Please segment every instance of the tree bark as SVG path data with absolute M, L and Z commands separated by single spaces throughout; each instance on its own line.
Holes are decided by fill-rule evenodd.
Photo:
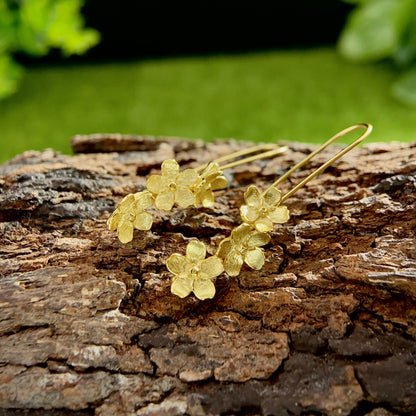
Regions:
M 213 208 L 174 208 L 172 212 L 155 212 L 152 231 L 136 232 L 132 242 L 123 246 L 114 232 L 107 231 L 106 220 L 124 195 L 144 189 L 147 175 L 157 172 L 163 159 L 174 158 L 184 167 L 192 167 L 249 145 L 233 141 L 202 142 L 171 138 L 94 135 L 73 138 L 73 149 L 84 153 L 72 157 L 49 151 L 24 153 L 0 167 L 0 364 L 0 414 L 55 415 L 287 415 L 408 415 L 416 411 L 416 144 L 371 144 L 351 152 L 287 201 L 291 214 L 289 223 L 275 226 L 270 243 L 265 247 L 266 263 L 260 272 L 245 268 L 236 279 L 222 274 L 216 281 L 217 294 L 213 300 L 201 301 L 192 296 L 182 299 L 170 294 L 170 275 L 165 267 L 166 259 L 174 252 L 184 253 L 187 242 L 196 237 L 204 241 L 213 255 L 219 242 L 240 222 L 239 209 L 248 183 L 264 188 L 315 147 L 307 144 L 288 143 L 289 151 L 274 158 L 242 166 L 228 172 L 230 187 L 217 193 Z M 336 152 L 333 146 L 281 186 L 283 193 Z

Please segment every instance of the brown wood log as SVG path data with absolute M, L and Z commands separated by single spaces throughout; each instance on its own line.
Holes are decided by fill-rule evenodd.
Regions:
M 152 232 L 135 232 L 135 240 L 124 246 L 106 226 L 106 219 L 124 195 L 144 188 L 147 175 L 157 171 L 163 159 L 174 158 L 183 166 L 194 166 L 248 145 L 232 141 L 219 141 L 209 144 L 176 139 L 98 135 L 75 137 L 72 147 L 85 153 L 69 157 L 50 150 L 25 152 L 0 167 L 0 415 L 207 415 L 408 415 L 416 413 L 416 144 L 372 144 L 356 149 L 287 201 L 292 216 L 287 224 L 276 225 L 265 251 L 267 260 L 261 272 L 245 268 L 237 279 L 222 274 L 216 281 L 217 293 L 213 300 L 181 299 L 170 293 L 170 276 L 164 264 L 172 252 L 184 252 L 187 242 L 197 236 L 207 244 L 212 255 L 220 241 L 239 223 L 239 209 L 248 183 L 264 187 L 315 147 L 291 142 L 286 154 L 229 171 L 230 188 L 216 192 L 216 204 L 210 209 L 175 209 L 171 212 L 155 212 Z M 331 147 L 281 187 L 286 191 L 335 152 Z

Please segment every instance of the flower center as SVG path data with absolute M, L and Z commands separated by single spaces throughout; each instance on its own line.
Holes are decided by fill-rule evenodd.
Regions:
M 260 210 L 260 213 L 264 215 L 266 215 L 268 211 L 267 212 L 267 208 L 263 206 Z
M 172 191 L 176 191 L 177 187 L 176 183 L 173 181 L 168 184 L 168 188 Z
M 195 266 L 193 267 L 189 270 L 190 277 L 195 278 L 197 278 L 199 274 L 199 270 L 200 271 L 198 267 Z

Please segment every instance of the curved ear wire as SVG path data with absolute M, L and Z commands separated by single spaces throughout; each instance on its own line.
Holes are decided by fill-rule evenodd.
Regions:
M 330 165 L 364 140 L 372 132 L 372 126 L 368 124 L 360 124 L 348 128 L 338 133 L 276 180 L 272 185 L 262 192 L 254 185 L 250 185 L 244 195 L 245 204 L 240 207 L 242 223 L 231 231 L 231 235 L 221 241 L 216 252 L 216 256 L 223 260 L 224 269 L 229 276 L 238 276 L 244 263 L 252 269 L 260 270 L 266 261 L 262 247 L 270 241 L 270 233 L 273 229 L 275 224 L 283 224 L 289 220 L 289 209 L 282 203 Z M 295 171 L 307 163 L 315 156 L 338 139 L 351 132 L 365 127 L 365 132 L 348 146 L 331 158 L 303 180 L 291 190 L 283 196 L 276 186 L 289 177 Z
M 351 132 L 365 127 L 365 132 L 358 138 L 323 164 L 317 169 L 305 178 L 297 185 L 283 196 L 282 195 L 281 202 L 283 202 L 290 197 L 310 181 L 343 156 L 363 141 L 371 134 L 373 127 L 371 124 L 363 123 L 362 124 L 354 125 L 339 132 L 301 161 L 280 177 L 267 189 L 263 193 L 264 196 L 270 189 L 275 187 L 289 177 L 298 169 L 306 164 L 314 157 L 321 152 L 331 144 Z

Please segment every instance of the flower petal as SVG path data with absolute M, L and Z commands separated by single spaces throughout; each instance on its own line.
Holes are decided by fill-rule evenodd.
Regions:
M 146 231 L 151 229 L 153 221 L 153 218 L 151 214 L 147 212 L 142 212 L 138 214 L 137 213 L 134 223 L 134 227 L 140 230 Z
M 255 221 L 259 217 L 259 213 L 257 208 L 247 205 L 242 205 L 240 208 L 240 214 L 243 220 L 244 221 L 250 223 Z
M 159 175 L 151 175 L 147 181 L 146 186 L 148 190 L 152 193 L 157 195 L 164 191 L 166 187 L 166 180 Z
M 114 231 L 116 230 L 121 219 L 121 214 L 120 214 L 118 209 L 113 212 L 113 214 L 108 218 L 107 223 L 108 227 L 110 231 Z
M 154 199 L 151 193 L 147 191 L 144 191 L 134 194 L 136 202 L 136 208 L 138 211 L 142 211 L 149 208 L 153 205 L 154 201 Z
M 167 180 L 171 181 L 175 181 L 179 173 L 179 165 L 175 160 L 171 159 L 168 159 L 163 162 L 161 168 L 163 178 L 164 176 Z
M 158 194 L 155 200 L 155 206 L 159 209 L 161 209 L 169 211 L 172 207 L 174 203 L 174 193 L 170 191 L 166 190 L 159 194 Z
M 231 276 L 237 276 L 240 272 L 241 268 L 243 264 L 243 257 L 240 252 L 234 249 L 230 251 L 230 252 L 224 261 L 224 268 L 228 275 Z
M 123 220 L 119 223 L 118 230 L 118 235 L 119 239 L 122 243 L 126 243 L 130 242 L 133 238 L 133 232 L 134 228 L 132 222 L 127 220 Z
M 189 261 L 189 262 L 193 264 L 197 264 L 203 260 L 205 259 L 206 253 L 206 249 L 205 244 L 197 240 L 192 240 L 188 245 L 186 249 L 186 257 Z
M 180 275 L 184 273 L 189 266 L 189 262 L 187 260 L 185 256 L 175 253 L 168 258 L 166 263 L 168 270 L 172 273 L 176 275 Z
M 129 213 L 134 212 L 135 208 L 135 198 L 133 194 L 129 194 L 123 198 L 118 207 L 118 210 L 122 213 Z
M 231 239 L 234 243 L 238 245 L 242 245 L 245 240 L 253 229 L 251 225 L 243 223 L 232 231 L 231 235 Z
M 264 195 L 264 199 L 265 203 L 269 208 L 273 208 L 279 205 L 279 204 L 281 200 L 281 191 L 274 187 L 270 187 Z
M 245 263 L 250 267 L 255 270 L 259 270 L 263 267 L 265 260 L 264 254 L 260 248 L 254 248 L 247 250 L 247 251 L 244 258 Z
M 225 239 L 220 242 L 220 243 L 216 253 L 216 256 L 222 259 L 225 259 L 233 248 L 234 248 L 234 245 L 232 241 L 228 238 Z
M 255 227 L 258 231 L 262 232 L 266 232 L 274 230 L 273 229 L 273 222 L 267 217 L 261 217 L 255 221 Z
M 209 162 L 208 164 L 201 174 L 201 176 L 205 178 L 209 175 L 213 173 L 218 173 L 216 172 L 220 171 L 220 167 L 218 163 L 214 162 Z
M 221 259 L 215 256 L 212 256 L 202 261 L 201 266 L 200 273 L 201 271 L 201 278 L 207 278 L 211 279 L 218 276 L 219 275 L 224 271 L 223 263 Z
M 213 192 L 209 189 L 205 189 L 201 191 L 200 191 L 198 195 L 199 198 L 203 207 L 207 208 L 212 206 L 214 203 L 214 196 Z
M 203 179 L 207 185 L 209 185 L 218 177 L 222 174 L 222 171 L 212 171 L 203 177 Z
M 289 219 L 289 211 L 287 207 L 282 205 L 282 206 L 277 207 L 276 209 L 269 212 L 269 217 L 273 223 L 286 223 Z
M 190 190 L 186 188 L 182 188 L 178 187 L 175 193 L 174 199 L 177 204 L 182 208 L 186 208 L 195 203 L 195 197 L 194 193 Z
M 198 181 L 199 177 L 198 173 L 193 169 L 186 169 L 178 175 L 176 182 L 178 186 L 183 187 L 190 187 L 192 186 Z
M 171 292 L 176 295 L 182 298 L 184 298 L 190 294 L 192 292 L 193 288 L 193 283 L 194 283 L 193 279 L 178 277 L 174 277 L 172 283 L 171 288 Z
M 196 297 L 201 300 L 209 299 L 214 297 L 215 295 L 215 286 L 213 282 L 209 279 L 208 279 L 199 278 L 194 281 L 194 286 L 193 291 Z
M 225 176 L 220 176 L 211 182 L 211 189 L 213 190 L 217 190 L 226 188 L 228 184 L 228 182 Z
M 258 208 L 260 208 L 262 204 L 262 199 L 261 194 L 257 187 L 253 185 L 250 185 L 244 195 L 245 201 L 246 204 L 253 207 Z
M 270 237 L 269 234 L 262 232 L 254 232 L 249 238 L 246 245 L 249 247 L 253 248 L 254 247 L 258 247 L 262 246 L 266 244 L 270 241 Z

